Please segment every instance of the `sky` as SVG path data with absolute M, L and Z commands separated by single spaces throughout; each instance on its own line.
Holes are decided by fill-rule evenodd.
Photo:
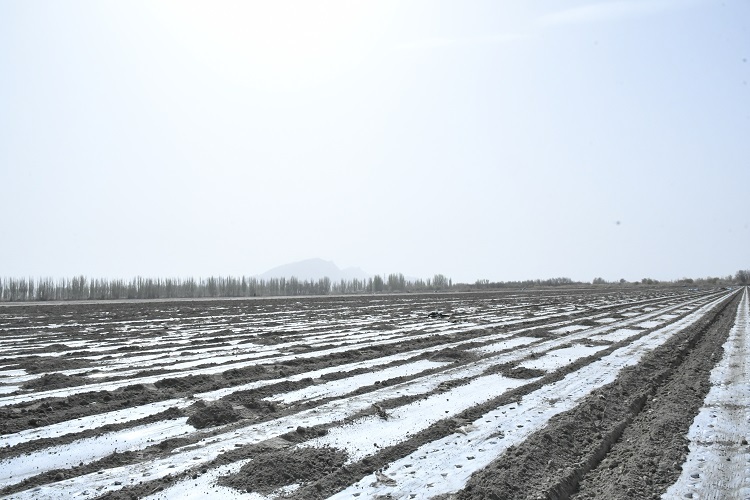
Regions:
M 0 11 L 0 277 L 175 277 L 259 274 L 278 265 L 318 257 L 374 274 L 397 272 L 424 278 L 440 273 L 462 282 L 568 277 L 580 281 L 725 276 L 750 267 L 750 3 L 745 0 L 542 0 L 527 2 L 505 0 L 103 1 L 3 0 Z

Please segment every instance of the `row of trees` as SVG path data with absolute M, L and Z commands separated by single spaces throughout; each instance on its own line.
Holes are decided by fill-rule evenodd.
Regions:
M 662 283 L 666 283 L 682 285 L 710 286 L 745 285 L 750 284 L 750 270 L 739 270 L 734 275 L 729 275 L 722 277 L 688 278 L 682 278 L 675 281 L 661 282 L 658 280 L 650 278 L 643 278 L 640 282 L 636 281 L 631 284 L 637 284 L 654 285 Z M 623 279 L 616 281 L 609 282 L 600 277 L 592 279 L 592 284 L 598 285 L 603 284 L 625 284 L 630 283 Z
M 211 277 L 202 279 L 188 278 L 150 278 L 136 277 L 131 280 L 113 279 L 90 279 L 84 276 L 58 279 L 46 278 L 37 279 L 29 278 L 0 278 L 0 301 L 12 302 L 29 301 L 92 300 L 190 298 L 284 296 L 372 293 L 442 290 L 452 288 L 452 280 L 439 273 L 428 280 L 407 280 L 401 273 L 385 276 L 376 276 L 366 279 L 356 279 L 333 282 L 328 278 L 313 280 L 300 280 L 294 277 L 284 278 L 259 279 L 252 277 Z
M 750 270 L 739 270 L 734 276 L 730 275 L 723 277 L 689 278 L 684 278 L 674 281 L 661 281 L 650 278 L 644 278 L 639 281 L 629 282 L 625 279 L 621 279 L 616 281 L 608 281 L 600 277 L 594 278 L 591 283 L 595 285 L 628 284 L 636 285 L 641 284 L 646 285 L 671 284 L 701 286 L 712 286 L 745 285 L 750 284 Z M 470 288 L 483 289 L 514 288 L 523 287 L 572 285 L 583 284 L 585 283 L 573 281 L 569 278 L 564 278 L 539 279 L 533 280 L 498 282 L 491 282 L 485 279 L 476 281 Z
M 483 289 L 514 288 L 523 288 L 545 286 L 555 286 L 581 284 L 581 282 L 577 282 L 567 277 L 561 277 L 557 278 L 541 279 L 517 281 L 506 281 L 492 282 L 486 279 L 478 280 L 473 285 L 474 288 Z
M 259 279 L 252 277 L 212 277 L 200 279 L 190 278 L 150 278 L 136 277 L 131 280 L 113 279 L 90 279 L 84 276 L 58 279 L 46 278 L 0 278 L 0 301 L 9 302 L 36 301 L 140 299 L 201 298 L 349 294 L 434 291 L 455 289 L 474 290 L 574 285 L 583 284 L 565 277 L 519 281 L 497 282 L 478 280 L 472 285 L 454 285 L 452 279 L 440 274 L 425 280 L 407 280 L 400 272 L 384 276 L 376 276 L 366 279 L 355 279 L 333 282 L 328 278 L 313 280 L 300 280 L 294 277 L 286 278 Z M 740 270 L 734 276 L 698 278 L 685 278 L 669 283 L 682 285 L 705 286 L 745 285 L 750 284 L 750 270 Z M 598 277 L 591 282 L 596 285 L 613 284 L 629 284 L 624 278 L 616 282 L 610 282 Z M 661 282 L 650 278 L 645 278 L 632 284 L 654 285 Z

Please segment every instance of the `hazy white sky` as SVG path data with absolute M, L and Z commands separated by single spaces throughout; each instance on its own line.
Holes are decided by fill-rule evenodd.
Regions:
M 82 274 L 93 277 L 249 275 L 286 263 L 317 256 L 374 273 L 398 272 L 424 278 L 440 271 L 457 281 L 504 280 L 566 276 L 580 280 L 700 277 L 730 274 L 750 266 L 750 4 L 745 0 L 533 1 L 500 0 L 244 1 L 80 1 L 6 0 L 0 3 L 0 198 L 5 213 L 0 220 L 0 276 L 68 276 Z

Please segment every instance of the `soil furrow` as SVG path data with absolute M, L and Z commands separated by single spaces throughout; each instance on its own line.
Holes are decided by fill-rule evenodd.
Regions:
M 84 484 L 92 497 L 97 490 L 111 498 L 141 497 L 162 490 L 179 479 L 206 476 L 218 467 L 252 458 L 264 494 L 291 483 L 274 477 L 273 467 L 301 457 L 288 449 L 298 443 L 327 442 L 321 437 L 329 430 L 383 413 L 385 417 L 425 398 L 446 395 L 460 397 L 462 385 L 482 387 L 482 377 L 528 378 L 522 385 L 418 430 L 396 445 L 370 451 L 345 464 L 347 453 L 315 447 L 293 467 L 309 472 L 293 498 L 321 498 L 362 479 L 432 441 L 442 439 L 491 410 L 514 402 L 675 321 L 721 294 L 631 290 L 597 295 L 589 291 L 534 294 L 488 294 L 252 301 L 18 306 L 0 311 L 0 330 L 15 336 L 19 321 L 30 318 L 28 332 L 18 331 L 19 347 L 24 353 L 36 348 L 41 357 L 2 367 L 9 380 L 25 376 L 20 368 L 40 371 L 31 384 L 43 389 L 53 384 L 86 383 L 89 373 L 107 360 L 100 349 L 115 349 L 123 367 L 128 357 L 138 357 L 138 379 L 119 389 L 91 392 L 84 384 L 82 393 L 60 398 L 47 398 L 0 408 L 8 433 L 157 402 L 183 401 L 196 394 L 216 392 L 216 399 L 149 416 L 72 433 L 63 437 L 33 441 L 0 451 L 0 459 L 73 441 L 182 415 L 207 419 L 208 428 L 128 453 L 119 453 L 65 470 L 54 469 L 2 491 L 25 497 L 78 494 Z M 698 323 L 668 341 L 674 351 L 656 359 L 652 353 L 610 386 L 610 392 L 598 392 L 570 412 L 575 426 L 561 424 L 564 415 L 552 418 L 555 426 L 531 435 L 528 441 L 552 438 L 561 451 L 536 471 L 518 472 L 519 462 L 534 463 L 526 441 L 506 451 L 512 463 L 503 476 L 490 466 L 458 493 L 470 498 L 482 489 L 481 475 L 493 475 L 484 492 L 505 499 L 495 477 L 508 477 L 532 494 L 564 499 L 612 457 L 613 443 L 655 410 L 665 415 L 680 398 L 670 399 L 678 386 L 664 392 L 659 385 L 684 377 L 690 386 L 701 385 L 682 368 L 713 334 L 713 314 L 706 314 Z M 227 342 L 249 342 L 267 349 L 282 348 L 280 355 L 211 367 L 212 359 L 223 361 L 233 349 Z M 398 387 L 445 379 L 446 383 L 415 392 L 396 393 Z M 377 370 L 391 369 L 393 377 L 375 377 L 374 367 L 354 367 L 358 363 L 374 363 L 388 356 L 395 356 L 390 363 L 377 363 Z M 50 378 L 56 359 L 71 372 Z M 427 318 L 430 311 L 447 311 L 451 320 Z M 670 420 L 644 420 L 656 428 L 670 427 Z M 213 422 L 213 415 L 221 409 L 233 419 Z M 171 456 L 185 457 L 185 462 L 170 470 Z M 4 352 L 11 352 L 14 344 L 6 337 L 0 343 Z M 305 374 L 324 369 L 331 374 L 305 378 Z M 416 362 L 415 371 L 407 372 L 397 367 Z M 137 384 L 147 373 L 155 380 Z M 471 374 L 461 369 L 476 365 Z
M 80 387 L 80 393 L 60 398 L 39 398 L 37 403 L 18 403 L 0 409 L 0 415 L 4 416 L 1 432 L 8 433 L 109 411 L 119 408 L 124 404 L 128 406 L 149 404 L 177 397 L 188 397 L 195 393 L 210 391 L 243 384 L 253 380 L 267 380 L 278 376 L 289 377 L 333 363 L 364 361 L 411 350 L 418 346 L 424 349 L 441 348 L 450 337 L 437 337 L 433 338 L 405 339 L 398 343 L 364 349 L 359 345 L 348 351 L 316 357 L 297 358 L 281 365 L 261 360 L 247 363 L 248 368 L 237 368 L 215 375 L 189 375 L 180 377 L 167 373 L 142 380 L 141 385 L 133 381 L 128 381 L 126 386 L 116 390 L 93 392 L 94 387 Z M 495 330 L 478 328 L 472 331 L 471 341 L 479 343 L 485 337 L 492 337 Z M 505 332 L 509 335 L 522 333 L 532 326 Z M 157 383 L 157 388 L 150 385 L 154 379 Z M 44 396 L 32 393 L 29 397 Z M 543 328 L 544 322 L 536 327 Z
M 708 389 L 708 374 L 721 353 L 721 345 L 728 335 L 740 297 L 736 294 L 693 326 L 686 329 L 646 356 L 638 365 L 624 370 L 615 382 L 594 392 L 579 406 L 552 419 L 547 427 L 505 454 L 471 479 L 456 498 L 464 500 L 484 498 L 495 499 L 568 499 L 577 491 L 582 480 L 585 484 L 579 498 L 657 498 L 675 478 L 687 450 L 684 436 L 691 421 L 685 415 L 694 415 Z M 610 449 L 615 442 L 626 443 L 627 452 Z M 602 480 L 590 479 L 598 475 Z M 677 422 L 687 422 L 678 427 Z

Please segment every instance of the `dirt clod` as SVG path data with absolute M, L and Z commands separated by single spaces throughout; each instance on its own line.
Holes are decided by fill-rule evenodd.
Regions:
M 230 404 L 225 402 L 218 402 L 207 404 L 200 402 L 193 406 L 197 411 L 187 419 L 187 423 L 198 429 L 204 429 L 204 428 L 227 424 L 238 421 L 242 418 L 241 414 Z
M 347 459 L 347 453 L 333 448 L 313 448 L 299 447 L 289 449 L 269 451 L 258 456 L 245 466 L 237 473 L 220 479 L 218 483 L 244 491 L 256 492 L 267 494 L 283 486 L 300 483 L 307 483 L 320 479 L 342 467 Z

